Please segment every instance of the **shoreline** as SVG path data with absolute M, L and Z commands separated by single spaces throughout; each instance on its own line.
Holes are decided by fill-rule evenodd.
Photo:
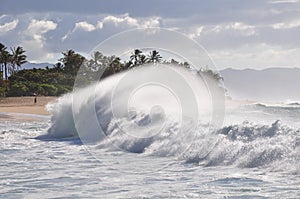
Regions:
M 4 119 L 3 118 L 5 114 L 6 115 L 12 113 L 28 114 L 43 115 L 51 115 L 51 113 L 46 110 L 46 106 L 48 103 L 55 102 L 58 98 L 59 97 L 45 96 L 41 96 L 37 97 L 37 103 L 34 103 L 34 96 L 28 96 L 24 97 L 0 97 L 0 118 Z M 242 105 L 253 104 L 256 102 L 254 101 L 246 100 L 242 100 L 226 99 L 225 102 L 225 106 L 230 107 L 237 107 Z
M 53 102 L 58 98 L 56 97 L 48 97 L 40 96 L 42 97 L 37 97 L 37 103 L 34 103 L 34 97 L 12 97 L 0 98 L 0 113 L 14 113 L 29 114 L 46 115 L 50 115 L 51 113 L 46 110 L 46 104 Z

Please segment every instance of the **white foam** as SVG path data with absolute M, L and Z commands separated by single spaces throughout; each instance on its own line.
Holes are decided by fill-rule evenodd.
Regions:
M 173 156 L 185 162 L 195 163 L 207 166 L 215 166 L 230 165 L 238 167 L 268 167 L 274 170 L 286 169 L 299 174 L 300 150 L 300 139 L 299 130 L 283 125 L 278 120 L 268 125 L 256 124 L 248 122 L 211 130 L 210 121 L 210 110 L 202 111 L 210 105 L 209 96 L 204 85 L 195 80 L 195 76 L 190 73 L 183 72 L 185 78 L 190 78 L 189 85 L 197 89 L 202 103 L 196 109 L 201 117 L 195 118 L 189 114 L 191 110 L 185 111 L 183 116 L 182 108 L 178 110 L 177 101 L 173 99 L 168 90 L 163 94 L 162 88 L 147 87 L 137 92 L 136 98 L 131 98 L 127 91 L 137 91 L 135 83 L 141 81 L 145 75 L 151 75 L 151 68 L 133 71 L 135 78 L 126 79 L 126 73 L 113 76 L 103 81 L 59 98 L 56 103 L 47 106 L 52 115 L 52 125 L 47 135 L 59 138 L 72 136 L 81 138 L 86 141 L 92 140 L 97 141 L 97 148 L 109 150 L 121 150 L 155 156 Z M 124 77 L 126 81 L 122 82 Z

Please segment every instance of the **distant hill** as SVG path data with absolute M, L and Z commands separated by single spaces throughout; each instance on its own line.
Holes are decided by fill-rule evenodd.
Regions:
M 221 74 L 224 79 L 225 86 L 228 91 L 230 96 L 235 99 L 244 99 L 264 101 L 282 101 L 291 100 L 300 101 L 300 68 L 272 68 L 261 70 L 248 69 L 240 70 L 230 68 L 220 71 Z
M 54 64 L 48 63 L 36 63 L 26 62 L 26 63 L 22 65 L 22 69 L 29 69 L 38 68 L 36 69 L 40 68 L 44 68 L 43 69 L 47 66 L 50 68 L 53 67 Z

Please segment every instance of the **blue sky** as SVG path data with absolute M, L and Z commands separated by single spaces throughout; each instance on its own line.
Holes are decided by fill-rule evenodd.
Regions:
M 160 27 L 178 31 L 197 41 L 205 48 L 219 69 L 230 67 L 237 68 L 253 68 L 258 69 L 270 67 L 300 67 L 300 38 L 300 0 L 253 0 L 249 1 L 233 0 L 216 0 L 206 1 L 184 0 L 154 0 L 150 1 L 116 0 L 103 1 L 99 0 L 45 0 L 41 1 L 31 0 L 0 0 L 0 42 L 8 46 L 22 45 L 27 52 L 28 60 L 36 62 L 56 62 L 63 50 L 72 49 L 84 54 L 88 53 L 100 42 L 117 33 L 135 28 Z

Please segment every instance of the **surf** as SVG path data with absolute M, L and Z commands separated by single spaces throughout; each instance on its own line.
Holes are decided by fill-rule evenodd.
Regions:
M 83 144 L 87 146 L 92 153 L 102 153 L 106 151 L 119 151 L 157 157 L 174 157 L 176 161 L 208 167 L 217 166 L 232 166 L 242 168 L 256 168 L 265 167 L 271 170 L 288 170 L 294 173 L 299 173 L 300 147 L 299 130 L 285 125 L 279 120 L 267 125 L 258 124 L 248 121 L 238 124 L 223 126 L 213 125 L 211 121 L 213 111 L 207 107 L 212 106 L 211 95 L 203 79 L 193 72 L 176 68 L 174 77 L 178 78 L 178 72 L 188 87 L 182 87 L 182 81 L 174 85 L 164 81 L 164 86 L 157 84 L 143 84 L 146 77 L 157 76 L 156 82 L 166 77 L 164 76 L 159 77 L 157 72 L 165 74 L 175 69 L 152 66 L 132 70 L 131 74 L 123 73 L 113 76 L 87 87 L 78 89 L 60 98 L 54 103 L 47 105 L 48 110 L 52 113 L 51 120 L 51 125 L 45 137 L 49 138 L 62 139 L 68 138 L 81 139 Z M 185 88 L 191 88 L 196 106 L 191 106 L 200 114 L 195 117 L 192 109 L 183 110 L 181 104 L 191 99 L 173 97 Z M 255 105 L 251 108 L 260 108 L 262 105 Z M 173 90 L 165 89 L 165 84 Z M 176 91 L 174 95 L 171 91 Z

